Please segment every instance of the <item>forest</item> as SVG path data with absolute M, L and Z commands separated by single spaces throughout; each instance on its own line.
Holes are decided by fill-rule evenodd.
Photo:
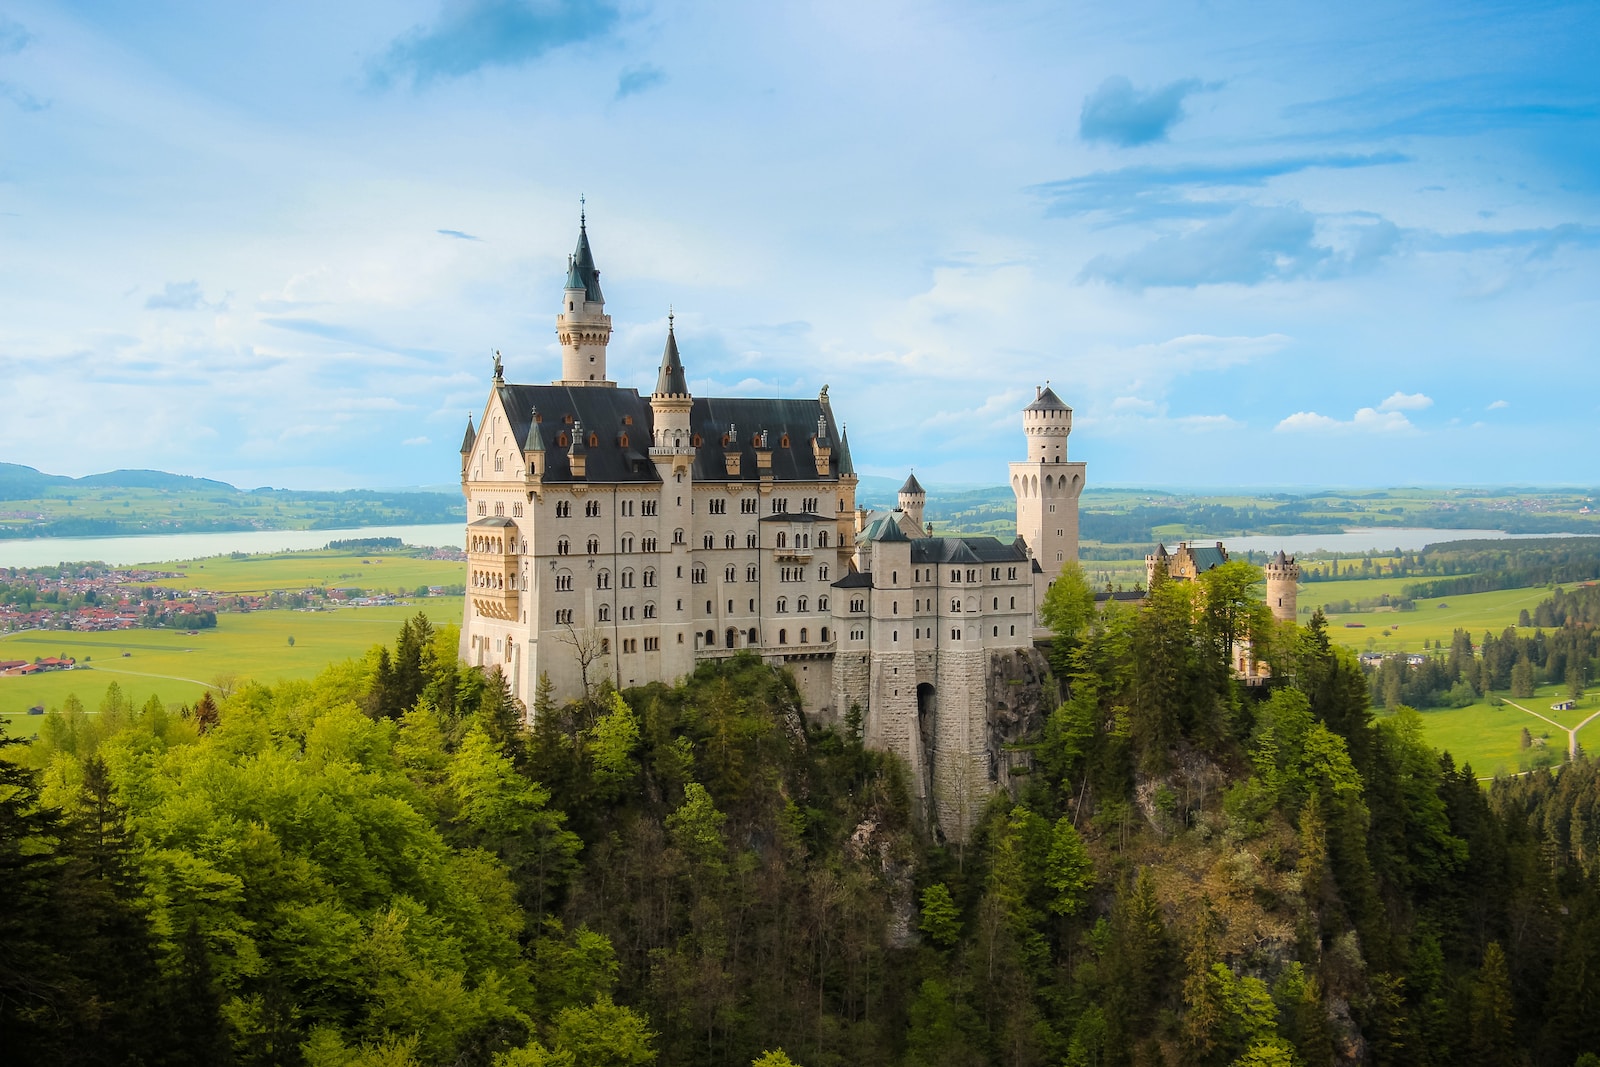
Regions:
M 1233 562 L 1194 584 L 1157 579 L 1145 608 L 1087 609 L 1068 581 L 1048 605 L 1060 703 L 1024 745 L 1032 765 L 1000 789 L 968 843 L 945 840 L 922 824 L 896 762 L 861 745 L 859 708 L 832 729 L 805 721 L 792 677 L 750 656 L 701 665 L 682 685 L 609 690 L 563 707 L 536 693 L 530 725 L 502 679 L 456 663 L 456 632 L 417 615 L 389 645 L 307 681 L 242 685 L 221 701 L 134 707 L 110 691 L 96 715 L 53 711 L 32 744 L 6 742 L 0 780 L 0 1059 L 25 1064 L 446 1065 L 1106 1065 L 1600 1065 L 1600 773 L 1588 760 L 1481 788 L 1471 770 L 1423 743 L 1417 714 L 1398 704 L 1378 716 L 1359 663 L 1330 641 L 1320 613 L 1306 627 L 1273 623 L 1254 596 L 1255 569 Z M 1246 688 L 1227 669 L 1244 638 L 1272 665 L 1275 685 Z

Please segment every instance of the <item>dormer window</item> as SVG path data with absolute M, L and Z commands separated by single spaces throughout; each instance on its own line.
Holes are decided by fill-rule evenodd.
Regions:
M 588 439 L 588 447 L 593 448 L 597 448 L 599 445 L 599 439 L 597 433 L 591 432 Z
M 567 448 L 570 442 L 567 434 L 563 432 L 557 435 L 556 443 L 559 448 Z
M 780 447 L 785 448 L 790 448 L 790 440 L 789 435 L 786 433 L 780 437 Z
M 566 425 L 572 425 L 574 422 L 574 416 L 569 413 L 563 416 L 563 423 Z

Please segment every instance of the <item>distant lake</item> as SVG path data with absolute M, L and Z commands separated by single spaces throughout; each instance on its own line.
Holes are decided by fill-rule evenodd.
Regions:
M 440 524 L 362 527 L 357 529 L 256 531 L 76 538 L 0 539 L 0 567 L 42 567 L 64 562 L 101 561 L 113 566 L 210 557 L 234 552 L 265 553 L 289 550 L 322 549 L 329 541 L 361 538 L 398 537 L 407 545 L 460 547 L 465 542 L 464 522 Z
M 1517 539 L 1581 536 L 1598 536 L 1591 534 L 1509 534 L 1503 531 L 1481 530 L 1376 527 L 1372 528 L 1351 528 L 1323 533 L 1287 535 L 1256 535 L 1219 538 L 1232 551 L 1284 551 L 1291 554 L 1309 553 L 1319 550 L 1344 553 L 1364 553 L 1370 550 L 1388 550 L 1398 548 L 1405 551 L 1417 551 L 1428 545 L 1451 541 Z M 1190 538 L 1191 544 L 1212 544 L 1218 538 Z

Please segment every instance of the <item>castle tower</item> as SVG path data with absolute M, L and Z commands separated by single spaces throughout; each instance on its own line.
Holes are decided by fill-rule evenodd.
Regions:
M 686 383 L 686 377 L 675 338 L 674 317 L 669 311 L 669 331 L 664 350 L 655 390 L 650 401 L 653 415 L 654 427 L 653 455 L 660 451 L 670 454 L 687 449 L 692 456 L 690 418 L 692 407 L 692 399 Z
M 1084 485 L 1086 466 L 1083 462 L 1069 462 L 1066 455 L 1073 411 L 1047 386 L 1037 389 L 1036 400 L 1023 410 L 1023 425 L 1027 443 L 1027 461 L 1010 463 L 1011 483 L 1017 502 L 1017 528 L 1042 571 L 1044 588 L 1054 581 L 1065 563 L 1078 560 L 1078 499 Z
M 607 380 L 606 355 L 611 329 L 611 317 L 604 313 L 604 300 L 586 230 L 586 216 L 580 215 L 580 233 L 575 251 L 569 258 L 569 270 L 564 290 L 562 310 L 557 318 L 557 330 L 562 348 L 562 377 L 558 384 L 569 386 L 615 386 L 614 382 Z
M 1286 556 L 1281 549 L 1265 566 L 1267 597 L 1267 603 L 1275 619 L 1286 622 L 1297 621 L 1297 585 L 1301 572 L 1294 558 Z
M 915 477 L 914 471 L 898 491 L 898 506 L 913 522 L 920 529 L 923 523 L 923 516 L 926 499 L 925 491 Z
M 672 315 L 669 311 L 669 330 L 654 392 L 650 399 L 654 435 L 648 452 L 661 480 L 659 501 L 662 541 L 660 593 L 662 604 L 694 604 L 692 549 L 694 527 L 693 500 L 695 451 L 691 429 L 692 400 L 676 342 Z M 695 642 L 661 643 L 660 669 L 664 678 L 682 678 L 693 671 Z

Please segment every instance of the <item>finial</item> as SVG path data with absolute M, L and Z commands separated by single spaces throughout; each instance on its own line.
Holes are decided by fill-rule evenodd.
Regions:
M 672 333 L 674 329 L 674 312 L 672 307 L 669 303 L 669 333 Z
M 580 193 L 580 228 L 586 227 L 586 199 L 584 195 Z

